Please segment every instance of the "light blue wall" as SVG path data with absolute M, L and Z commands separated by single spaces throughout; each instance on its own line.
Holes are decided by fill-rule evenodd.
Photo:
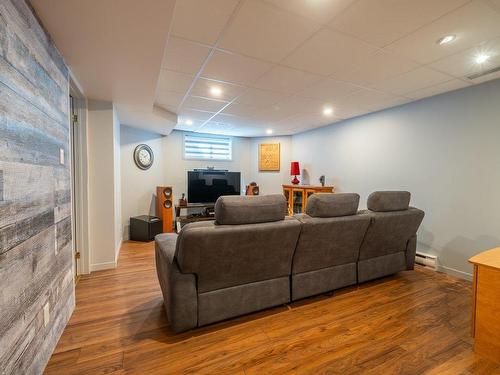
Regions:
M 339 191 L 358 192 L 361 196 L 361 206 L 366 206 L 366 199 L 371 191 L 386 189 L 404 189 L 412 192 L 412 205 L 425 210 L 426 216 L 418 233 L 420 250 L 438 255 L 442 270 L 468 278 L 472 270 L 466 259 L 483 250 L 500 245 L 500 79 L 479 85 L 440 95 L 299 134 L 292 137 L 292 155 L 310 175 L 310 182 L 314 184 L 320 175 L 326 175 L 327 183 L 335 185 Z

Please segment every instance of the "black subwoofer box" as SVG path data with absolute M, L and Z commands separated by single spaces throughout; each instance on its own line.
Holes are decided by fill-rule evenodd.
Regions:
M 154 216 L 142 215 L 143 216 L 131 217 L 130 220 L 130 240 L 139 241 L 152 241 L 156 235 L 162 233 L 162 220 L 159 218 Z

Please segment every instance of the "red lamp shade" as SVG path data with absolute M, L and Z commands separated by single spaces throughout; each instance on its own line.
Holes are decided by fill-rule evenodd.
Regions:
M 295 176 L 293 180 L 292 181 L 293 184 L 299 184 L 300 181 L 298 180 L 296 176 L 299 175 L 300 175 L 300 171 L 299 162 L 291 162 L 291 166 L 290 173 L 291 175 Z

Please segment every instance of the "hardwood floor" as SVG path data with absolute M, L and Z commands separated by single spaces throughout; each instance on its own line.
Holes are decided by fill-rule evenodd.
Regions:
M 46 369 L 46 374 L 246 374 L 500 374 L 500 367 L 473 353 L 470 335 L 471 301 L 471 283 L 421 268 L 333 293 L 309 299 L 176 335 L 170 329 L 162 305 L 162 298 L 155 272 L 153 243 L 146 244 L 129 242 L 122 246 L 118 269 L 98 272 L 82 277 L 76 288 L 77 306 Z

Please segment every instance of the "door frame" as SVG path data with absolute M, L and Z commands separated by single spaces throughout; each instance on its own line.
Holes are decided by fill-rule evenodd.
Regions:
M 89 233 L 88 182 L 88 159 L 87 136 L 87 100 L 75 79 L 70 75 L 70 87 L 69 94 L 73 99 L 74 108 L 77 119 L 76 133 L 74 133 L 75 128 L 73 122 L 73 113 L 70 114 L 70 144 L 71 150 L 72 166 L 75 165 L 75 170 L 71 169 L 71 176 L 73 188 L 71 189 L 72 199 L 74 203 L 72 206 L 72 222 L 73 254 L 75 254 L 75 248 L 79 250 L 80 256 L 76 269 L 76 276 L 90 273 Z

